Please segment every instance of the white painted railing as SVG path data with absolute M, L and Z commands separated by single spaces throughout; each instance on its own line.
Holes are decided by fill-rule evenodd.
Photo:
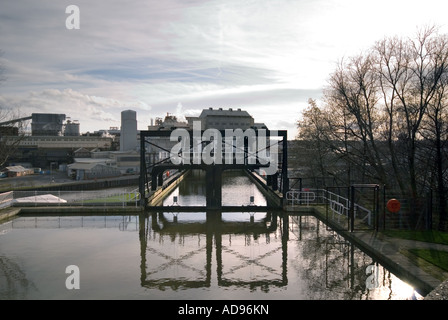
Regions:
M 335 215 L 342 216 L 349 216 L 350 206 L 350 200 L 337 194 L 324 189 L 311 189 L 304 191 L 293 189 L 288 191 L 286 195 L 287 204 L 293 207 L 299 205 L 304 205 L 308 206 L 312 204 L 328 204 L 334 218 Z M 370 210 L 362 206 L 355 203 L 354 206 L 354 211 L 355 217 L 357 217 L 371 225 L 372 214 Z
M 13 202 L 13 192 L 11 191 L 3 193 L 0 194 L 0 209 L 2 208 L 6 208 L 11 206 Z

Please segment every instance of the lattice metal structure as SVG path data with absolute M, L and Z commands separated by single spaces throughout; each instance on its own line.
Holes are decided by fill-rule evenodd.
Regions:
M 229 146 L 228 140 L 222 140 L 222 146 L 212 139 L 208 141 L 199 140 L 200 147 L 199 152 L 216 148 L 211 153 L 214 159 L 219 158 L 221 161 L 211 163 L 206 159 L 199 157 L 197 149 L 198 133 L 191 130 L 182 129 L 187 133 L 183 142 L 179 142 L 178 147 L 169 149 L 160 143 L 160 138 L 173 141 L 172 137 L 177 137 L 175 130 L 140 131 L 140 179 L 139 190 L 141 195 L 141 206 L 147 207 L 147 195 L 163 185 L 163 173 L 172 169 L 181 170 L 198 169 L 206 171 L 207 209 L 222 209 L 221 178 L 223 170 L 240 169 L 251 171 L 269 168 L 269 173 L 266 174 L 267 185 L 274 190 L 279 190 L 283 195 L 283 199 L 286 199 L 286 193 L 289 189 L 287 154 L 287 130 L 278 131 L 270 130 L 253 130 L 255 136 L 249 137 L 245 135 L 243 144 Z M 165 153 L 166 157 L 157 161 L 151 158 L 146 150 L 148 146 L 154 147 Z M 275 170 L 271 170 L 274 162 L 269 162 L 259 157 L 257 152 L 273 149 L 273 143 L 278 151 L 269 153 L 270 160 L 275 157 Z M 254 154 L 250 140 L 252 138 L 258 141 L 265 137 L 269 142 L 265 148 L 257 148 Z M 225 130 L 216 130 L 224 138 L 228 132 Z M 229 161 L 229 148 L 234 156 Z M 199 138 L 203 137 L 206 131 L 201 131 Z M 222 154 L 220 154 L 215 150 L 221 150 Z

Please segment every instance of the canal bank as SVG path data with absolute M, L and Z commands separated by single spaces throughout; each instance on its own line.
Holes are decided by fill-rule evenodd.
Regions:
M 349 241 L 353 243 L 387 268 L 393 271 L 396 275 L 407 279 L 411 285 L 417 288 L 419 293 L 429 299 L 433 299 L 444 300 L 448 299 L 448 283 L 441 280 L 431 274 L 428 270 L 428 265 L 417 264 L 408 257 L 405 253 L 407 249 L 428 247 L 440 250 L 448 250 L 446 246 L 424 243 L 416 241 L 408 241 L 387 237 L 379 233 L 372 231 L 361 231 L 351 232 L 337 231 Z M 106 206 L 95 207 L 81 206 L 83 207 L 45 206 L 35 206 L 33 207 L 11 207 L 0 210 L 0 218 L 10 219 L 17 215 L 50 214 L 63 214 L 67 215 L 86 214 L 100 214 L 111 215 L 134 214 L 142 211 L 141 207 L 127 206 L 123 207 L 119 206 L 110 207 Z M 297 207 L 292 210 L 287 210 L 288 214 L 302 214 L 313 215 L 326 223 L 327 218 L 311 207 Z M 440 271 L 433 269 L 434 273 Z M 334 229 L 340 229 L 334 226 Z M 330 223 L 327 224 L 332 227 Z
M 26 191 L 30 190 L 37 191 L 81 191 L 94 190 L 110 188 L 116 188 L 134 186 L 137 188 L 139 181 L 139 175 L 132 175 L 110 178 L 81 181 L 75 181 L 66 177 L 66 174 L 60 172 L 56 172 L 50 175 L 32 175 L 20 177 L 8 178 L 0 179 L 0 192 L 15 191 Z
M 307 207 L 286 208 L 289 214 L 310 214 L 315 216 L 326 223 L 329 227 L 334 229 L 349 241 L 353 243 L 376 260 L 382 265 L 394 272 L 397 276 L 402 277 L 407 279 L 411 285 L 418 289 L 417 291 L 428 300 L 448 300 L 448 272 L 445 271 L 427 262 L 417 259 L 411 259 L 410 249 L 431 249 L 448 252 L 448 245 L 388 237 L 380 232 L 363 230 L 351 232 L 342 230 L 337 230 L 341 228 L 327 219 L 324 214 L 312 207 Z

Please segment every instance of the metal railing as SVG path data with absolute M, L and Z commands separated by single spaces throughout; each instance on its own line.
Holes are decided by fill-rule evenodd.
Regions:
M 9 192 L 1 193 L 0 196 L 0 209 L 10 207 L 12 203 L 13 199 L 13 192 L 11 191 Z
M 286 198 L 288 205 L 290 205 L 294 207 L 296 205 L 302 205 L 304 204 L 308 206 L 313 203 L 314 204 L 316 204 L 316 193 L 312 191 L 307 191 L 291 190 L 286 193 Z
M 333 192 L 323 189 L 311 189 L 303 191 L 292 189 L 286 193 L 287 204 L 292 207 L 296 206 L 324 205 L 328 205 L 329 210 L 333 213 L 332 219 L 338 216 L 344 216 L 348 218 L 350 213 L 351 201 L 347 198 L 341 196 Z M 363 221 L 370 225 L 372 224 L 372 211 L 354 202 L 354 217 Z

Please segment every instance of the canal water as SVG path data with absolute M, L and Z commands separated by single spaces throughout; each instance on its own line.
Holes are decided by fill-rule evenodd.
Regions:
M 149 212 L 138 215 L 107 215 L 103 216 L 59 215 L 19 216 L 0 225 L 0 299 L 103 299 L 208 300 L 212 299 L 289 300 L 361 300 L 380 299 L 401 300 L 422 298 L 404 279 L 400 279 L 313 216 L 286 215 L 281 212 L 173 212 Z M 237 172 L 225 172 L 223 180 L 223 205 L 246 205 L 251 203 L 251 196 L 255 205 L 266 205 L 266 199 L 247 177 Z M 165 199 L 164 205 L 205 205 L 205 192 L 200 172 L 194 172 Z

